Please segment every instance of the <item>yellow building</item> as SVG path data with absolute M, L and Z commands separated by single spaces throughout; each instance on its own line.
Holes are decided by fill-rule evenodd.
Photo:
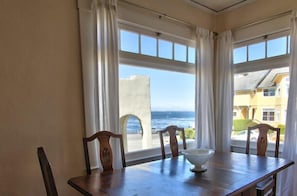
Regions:
M 234 80 L 234 89 L 235 91 L 234 100 L 233 119 L 246 119 L 253 120 L 256 124 L 261 122 L 269 124 L 273 126 L 277 126 L 281 124 L 285 124 L 286 118 L 287 104 L 289 83 L 288 68 L 281 68 L 277 69 L 267 70 L 235 75 Z

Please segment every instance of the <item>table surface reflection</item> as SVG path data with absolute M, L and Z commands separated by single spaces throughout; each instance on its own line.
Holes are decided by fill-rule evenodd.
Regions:
M 85 195 L 132 195 L 136 196 L 155 195 L 204 195 L 208 196 L 215 195 L 239 195 L 243 194 L 252 195 L 256 195 L 255 188 L 256 184 L 267 177 L 280 171 L 295 163 L 281 158 L 263 157 L 238 153 L 222 153 L 216 152 L 212 158 L 207 163 L 207 171 L 202 173 L 195 173 L 189 170 L 193 167 L 182 155 L 176 158 L 170 158 L 127 167 L 123 169 L 102 173 L 96 172 L 89 175 L 76 177 L 69 179 L 68 184 Z

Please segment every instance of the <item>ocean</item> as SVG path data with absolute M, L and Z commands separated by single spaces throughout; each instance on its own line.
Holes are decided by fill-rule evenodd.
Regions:
M 162 129 L 170 125 L 175 125 L 186 128 L 190 128 L 194 127 L 195 121 L 195 112 L 187 111 L 153 111 L 151 112 L 152 124 L 152 130 L 153 134 L 154 132 Z M 141 127 L 139 121 L 136 117 L 132 116 L 130 116 L 127 125 L 127 133 L 130 134 L 140 133 L 141 129 Z

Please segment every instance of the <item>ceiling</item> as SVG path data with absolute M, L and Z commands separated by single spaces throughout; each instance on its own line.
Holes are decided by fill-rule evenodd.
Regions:
M 216 14 L 222 13 L 222 12 L 237 8 L 252 2 L 256 0 L 184 0 L 190 3 L 203 9 Z

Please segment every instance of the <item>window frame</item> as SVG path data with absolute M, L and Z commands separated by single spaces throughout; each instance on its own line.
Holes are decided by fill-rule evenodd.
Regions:
M 242 63 L 232 64 L 233 68 L 234 74 L 240 74 L 248 72 L 259 71 L 268 69 L 272 69 L 285 67 L 289 67 L 290 62 L 290 55 L 289 44 L 290 34 L 288 29 L 286 29 L 269 35 L 266 37 L 266 41 L 280 37 L 284 36 L 288 36 L 287 39 L 287 54 L 278 56 L 270 57 L 259 60 L 251 61 L 247 61 Z M 240 47 L 242 47 L 248 44 L 257 43 L 255 42 L 263 41 L 264 37 L 265 36 L 260 36 L 255 38 L 247 40 L 233 42 L 233 49 Z M 245 152 L 245 145 L 246 141 L 237 140 L 231 139 L 231 150 L 237 152 Z M 272 147 L 269 143 L 268 146 L 268 151 L 273 149 L 273 145 Z M 280 143 L 280 149 L 282 149 L 283 143 Z M 266 55 L 267 57 L 267 53 L 266 51 Z M 265 121 L 268 122 L 270 121 Z
M 158 44 L 158 39 L 166 40 L 172 42 L 173 46 L 172 55 L 172 59 L 162 58 L 158 57 L 158 48 L 157 51 L 157 57 L 146 55 L 139 53 L 132 53 L 119 50 L 119 60 L 120 64 L 125 64 L 141 66 L 172 71 L 195 74 L 195 64 L 191 63 L 188 63 L 189 59 L 189 51 L 188 53 L 189 48 L 193 48 L 196 50 L 195 40 L 191 40 L 186 38 L 183 38 L 166 33 L 163 32 L 161 33 L 156 30 L 154 30 L 142 27 L 130 25 L 123 23 L 119 23 L 119 35 L 121 29 L 138 33 L 141 38 L 140 34 L 156 38 L 157 40 L 157 46 Z M 185 45 L 187 46 L 187 51 L 186 62 L 179 61 L 174 59 L 174 43 Z M 195 58 L 197 58 L 196 56 L 195 54 Z M 120 34 L 119 37 L 120 40 Z
M 276 89 L 274 88 L 264 88 L 263 91 L 263 97 L 275 97 L 276 95 Z
M 160 70 L 173 71 L 177 72 L 195 74 L 196 69 L 195 64 L 187 63 L 189 60 L 188 51 L 190 47 L 196 49 L 195 42 L 196 41 L 165 33 L 159 33 L 155 30 L 138 25 L 134 26 L 131 24 L 123 23 L 119 22 L 119 39 L 120 37 L 120 29 L 139 33 L 139 41 L 141 37 L 140 35 L 144 35 L 172 41 L 174 47 L 174 43 L 186 45 L 187 47 L 187 54 L 186 58 L 187 62 L 185 62 L 174 60 L 145 55 L 138 53 L 132 53 L 119 50 L 119 64 L 125 64 L 138 67 L 159 69 Z M 161 154 L 161 151 L 159 147 L 155 148 L 147 149 L 137 151 L 129 152 L 125 153 L 127 164 L 135 164 L 160 158 Z M 187 145 L 188 149 L 195 148 L 195 141 L 187 141 Z M 166 152 L 170 151 L 170 146 L 165 146 Z M 179 144 L 179 148 L 182 149 L 182 144 Z M 172 53 L 174 58 L 174 48 Z M 141 44 L 139 49 L 141 51 Z M 196 50 L 195 55 L 196 57 Z M 158 56 L 158 50 L 157 53 Z
M 275 121 L 275 116 L 276 114 L 275 109 L 271 108 L 263 108 L 262 111 L 262 121 L 265 122 L 271 122 Z M 266 115 L 263 113 L 267 113 Z M 265 120 L 264 118 L 265 116 Z

